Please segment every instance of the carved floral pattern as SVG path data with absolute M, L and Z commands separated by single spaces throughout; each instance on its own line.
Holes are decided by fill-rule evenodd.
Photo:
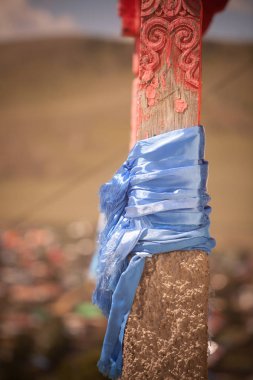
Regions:
M 155 104 L 156 92 L 158 77 L 158 72 L 164 62 L 164 54 L 166 54 L 166 62 L 169 66 L 172 59 L 175 70 L 175 77 L 178 82 L 182 83 L 188 88 L 194 91 L 198 90 L 199 85 L 200 46 L 199 42 L 201 35 L 200 24 L 201 4 L 201 0 L 142 0 L 141 19 L 140 71 L 140 77 L 142 85 L 146 90 L 146 95 L 149 105 Z M 173 51 L 170 49 L 173 45 Z M 161 85 L 163 79 L 161 77 Z
M 161 0 L 142 0 L 141 15 L 142 16 L 147 16 L 151 14 L 159 7 Z
M 181 8 L 181 0 L 168 0 L 166 1 L 161 1 L 161 8 L 163 12 L 164 16 L 168 17 L 172 17 L 177 15 L 179 12 Z
M 178 65 L 181 70 L 185 73 L 185 82 L 194 87 L 199 88 L 199 71 L 200 53 L 199 49 L 194 49 L 199 46 L 200 32 L 200 25 L 194 18 L 190 17 L 183 17 L 175 20 L 171 22 L 168 29 L 172 35 L 174 33 L 174 42 L 180 52 L 178 59 Z

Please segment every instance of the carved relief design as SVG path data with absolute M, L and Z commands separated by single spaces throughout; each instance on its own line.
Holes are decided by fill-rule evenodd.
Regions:
M 140 60 L 141 68 L 148 80 L 151 79 L 151 75 L 154 73 L 155 69 L 159 67 L 160 63 L 160 56 L 159 51 L 164 48 L 167 42 L 168 21 L 166 19 L 159 17 L 152 17 L 147 20 L 143 25 L 142 34 L 142 41 L 141 58 Z
M 201 0 L 183 0 L 182 2 L 182 6 L 185 12 L 190 14 L 195 17 L 198 16 L 200 17 L 201 13 Z
M 147 16 L 153 13 L 154 13 L 159 6 L 161 2 L 161 0 L 142 0 L 141 15 L 142 16 Z
M 187 108 L 188 106 L 186 102 L 185 101 L 185 100 L 178 98 L 176 99 L 175 100 L 175 111 L 179 113 L 183 113 Z
M 201 33 L 200 26 L 201 0 L 192 1 L 188 0 L 144 0 L 142 3 L 141 18 L 142 16 L 141 24 L 140 73 L 141 84 L 146 90 L 147 101 L 150 106 L 154 104 L 157 97 L 157 93 L 156 89 L 159 78 L 158 72 L 165 61 L 168 67 L 173 66 L 175 78 L 178 83 L 183 83 L 185 87 L 194 91 L 198 90 L 199 86 L 200 37 Z M 160 85 L 164 86 L 164 79 L 160 78 Z M 173 51 L 170 47 L 173 46 Z
M 179 12 L 181 8 L 182 4 L 181 5 L 182 1 L 180 0 L 169 0 L 167 1 L 161 1 L 161 8 L 163 12 L 164 16 L 171 17 L 176 16 Z
M 178 58 L 178 66 L 185 74 L 185 80 L 186 84 L 191 85 L 196 88 L 200 87 L 199 86 L 199 72 L 200 52 L 198 48 L 199 47 L 200 33 L 200 23 L 196 22 L 195 18 L 189 17 L 184 17 L 173 20 L 169 26 L 169 32 L 174 34 L 174 42 L 176 46 L 180 52 Z

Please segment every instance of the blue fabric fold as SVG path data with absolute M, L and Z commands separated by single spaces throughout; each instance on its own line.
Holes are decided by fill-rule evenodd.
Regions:
M 125 326 L 143 270 L 146 257 L 154 254 L 169 252 L 177 250 L 202 250 L 210 253 L 216 242 L 209 236 L 209 216 L 211 209 L 208 203 L 210 199 L 206 191 L 206 184 L 208 172 L 208 163 L 204 159 L 204 150 L 205 142 L 203 126 L 195 126 L 190 128 L 176 130 L 137 142 L 125 162 L 109 182 L 103 185 L 100 190 L 100 198 L 101 212 L 105 214 L 106 224 L 99 237 L 97 255 L 97 284 L 93 297 L 93 302 L 98 305 L 108 319 L 108 324 L 100 359 L 98 366 L 101 372 L 112 379 L 116 379 L 120 376 L 122 368 L 122 346 Z

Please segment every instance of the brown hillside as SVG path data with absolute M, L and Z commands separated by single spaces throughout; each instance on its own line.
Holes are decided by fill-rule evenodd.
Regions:
M 27 223 L 50 223 L 63 225 L 73 219 L 84 218 L 95 221 L 97 214 L 97 191 L 100 184 L 107 179 L 126 157 L 128 148 L 131 84 L 131 44 L 80 38 L 69 38 L 8 43 L 0 44 L 0 113 L 1 117 L 0 140 L 1 158 L 0 167 L 0 188 L 2 225 L 11 224 L 18 220 Z M 207 128 L 207 157 L 210 162 L 209 190 L 213 200 L 213 231 L 218 239 L 218 244 L 226 246 L 252 246 L 253 213 L 252 200 L 253 182 L 251 174 L 253 158 L 252 139 L 252 103 L 253 45 L 222 45 L 207 43 L 203 49 L 203 77 L 202 122 Z

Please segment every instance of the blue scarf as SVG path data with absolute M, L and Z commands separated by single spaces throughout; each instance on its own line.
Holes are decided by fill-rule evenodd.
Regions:
M 108 319 L 107 329 L 98 366 L 101 372 L 112 379 L 116 379 L 121 375 L 122 365 L 122 345 L 126 323 L 143 270 L 146 257 L 154 254 L 169 252 L 177 250 L 200 250 L 209 253 L 215 245 L 215 241 L 209 236 L 209 216 L 211 209 L 207 204 L 210 199 L 206 191 L 206 184 L 208 172 L 208 163 L 204 159 L 204 130 L 202 126 L 188 128 L 169 132 L 137 142 L 125 162 L 109 182 L 102 186 L 100 192 L 101 212 L 105 215 L 106 223 L 104 228 L 99 237 L 97 259 L 97 284 L 93 297 L 93 302 L 99 306 Z

